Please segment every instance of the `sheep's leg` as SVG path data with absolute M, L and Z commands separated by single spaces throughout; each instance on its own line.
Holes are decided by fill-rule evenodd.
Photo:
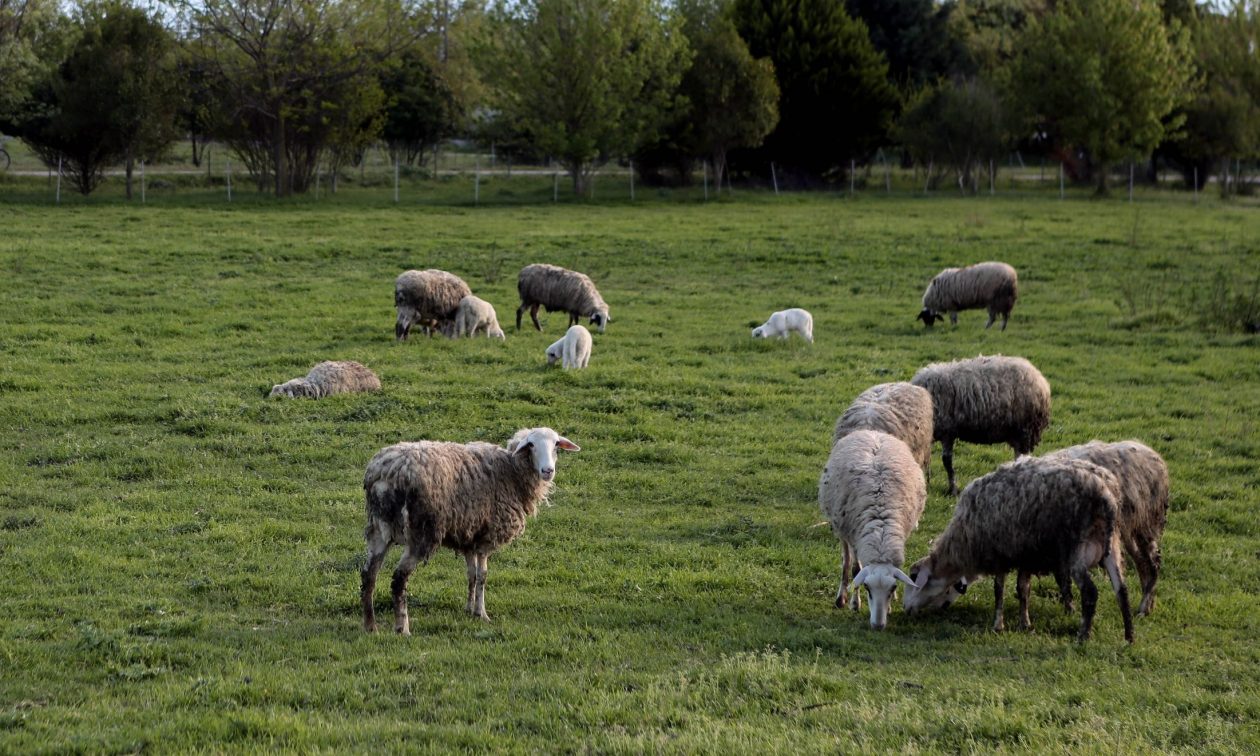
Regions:
M 860 587 L 852 593 L 849 598 L 849 605 L 852 610 L 860 612 L 862 600 L 862 592 Z M 856 552 L 854 550 L 851 565 L 852 574 L 848 578 L 849 582 L 856 578 L 862 567 L 861 563 L 856 556 Z
M 1006 573 L 998 573 L 993 576 L 994 584 L 995 616 L 993 627 L 993 632 L 1004 632 L 1004 586 L 1006 577 Z
M 1017 577 L 1017 591 L 1020 609 L 1020 629 L 1024 631 L 1032 631 L 1032 624 L 1030 618 L 1029 609 L 1031 582 L 1032 577 L 1031 573 L 1020 571 Z
M 1098 595 L 1097 589 L 1089 576 L 1087 566 L 1079 565 L 1074 568 L 1073 577 L 1080 590 L 1081 596 L 1082 619 L 1078 635 L 1078 642 L 1087 641 L 1091 633 Z
M 1155 603 L 1155 588 L 1158 576 L 1161 557 L 1158 544 L 1146 538 L 1133 538 L 1126 549 L 1133 560 L 1142 586 L 1142 597 L 1137 614 L 1144 616 L 1149 615 L 1153 610 Z
M 526 305 L 523 301 L 516 311 L 516 330 L 519 331 L 521 327 L 522 316 L 526 308 Z
M 1134 642 L 1133 622 L 1128 592 L 1123 576 L 1122 563 L 1117 550 L 1113 548 L 1103 557 L 1102 564 L 1107 573 L 1120 606 L 1124 627 L 1125 639 L 1130 644 Z
M 367 541 L 367 552 L 366 561 L 361 571 L 361 599 L 364 628 L 366 632 L 375 632 L 377 628 L 373 603 L 377 575 L 392 541 L 391 536 L 381 524 L 370 523 L 365 534 Z
M 988 320 L 985 326 L 986 330 L 990 328 L 995 321 L 996 315 L 995 311 L 989 310 L 988 314 L 989 314 Z M 1003 329 L 1004 331 L 1004 324 Z
M 1008 322 L 1009 316 L 1009 312 L 1002 312 L 1002 323 L 1000 329 L 1001 331 L 1005 331 Z
M 484 596 L 488 570 L 488 554 L 484 553 L 477 555 L 477 559 L 475 609 L 472 615 L 487 622 L 491 619 L 486 612 L 485 607 L 485 598 Z
M 469 551 L 464 553 L 468 583 L 468 590 L 466 606 L 466 611 L 475 616 L 477 575 L 478 569 L 478 556 L 475 552 Z
M 957 311 L 950 311 L 949 314 L 950 320 L 952 325 L 956 326 L 958 321 L 958 315 Z
M 1055 572 L 1055 578 L 1060 594 L 1060 600 L 1065 612 L 1070 615 L 1075 609 L 1071 585 L 1071 578 L 1067 572 L 1061 570 Z
M 393 575 L 391 585 L 394 607 L 395 619 L 394 628 L 395 632 L 404 635 L 410 635 L 406 590 L 407 581 L 417 565 L 421 561 L 421 557 L 415 547 L 409 545 Z
M 537 331 L 542 331 L 542 329 L 538 317 L 539 304 L 535 304 L 530 307 L 530 317 Z
M 840 583 L 835 602 L 836 609 L 843 609 L 848 602 L 848 587 L 850 576 L 849 576 L 852 558 L 852 554 L 847 542 L 842 541 L 842 562 L 840 574 Z
M 942 440 L 942 461 L 948 477 L 948 493 L 955 496 L 958 492 L 955 480 L 955 473 L 953 465 L 953 455 L 954 439 Z

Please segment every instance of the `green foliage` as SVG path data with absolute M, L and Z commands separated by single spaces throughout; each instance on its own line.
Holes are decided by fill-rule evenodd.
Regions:
M 388 93 L 389 101 L 381 134 L 393 154 L 408 164 L 414 164 L 416 159 L 439 142 L 452 136 L 456 127 L 462 120 L 463 114 L 454 93 L 442 77 L 438 67 L 424 51 L 414 47 L 400 53 L 398 65 L 384 74 L 381 81 L 382 90 Z
M 48 76 L 63 56 L 62 50 L 70 34 L 65 18 L 60 14 L 56 0 L 0 0 L 0 132 L 22 120 L 34 89 L 39 82 Z
M 847 168 L 850 158 L 863 158 L 886 140 L 899 98 L 888 80 L 888 64 L 872 45 L 864 23 L 849 16 L 842 3 L 831 0 L 733 0 L 733 19 L 753 56 L 772 59 L 781 92 L 778 126 L 766 139 L 763 157 L 804 176 L 821 177 Z
M 889 75 L 895 82 L 905 85 L 922 85 L 956 71 L 965 53 L 959 39 L 949 33 L 950 17 L 956 6 L 931 0 L 846 0 L 846 8 L 850 15 L 865 22 L 874 48 L 884 54 L 889 64 Z
M 1009 67 L 1015 59 L 1017 41 L 1028 23 L 1046 14 L 1047 0 L 956 0 L 948 24 L 951 33 L 964 48 L 967 61 L 962 67 L 979 74 L 990 81 L 1004 84 L 1009 73 Z
M 1007 120 L 1001 100 L 992 87 L 981 79 L 949 79 L 934 86 L 925 87 L 913 96 L 906 105 L 894 133 L 894 138 L 905 147 L 921 166 L 954 170 L 960 190 L 964 193 L 971 192 L 978 182 L 978 174 L 988 175 L 991 163 L 1000 162 L 1005 155 L 1009 141 Z

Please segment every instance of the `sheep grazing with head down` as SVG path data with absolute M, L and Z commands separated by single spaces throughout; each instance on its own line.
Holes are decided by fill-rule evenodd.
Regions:
M 1117 503 L 1119 482 L 1107 469 L 1080 459 L 1023 457 L 969 483 L 959 499 L 949 525 L 933 543 L 930 555 L 913 565 L 909 573 L 915 587 L 904 594 L 903 605 L 907 612 L 949 606 L 981 575 L 993 575 L 995 587 L 995 632 L 1003 629 L 1004 576 L 1013 569 L 1019 572 L 1022 628 L 1030 628 L 1026 600 L 1029 577 L 1034 574 L 1054 574 L 1061 584 L 1070 577 L 1081 589 L 1082 619 L 1077 639 L 1083 642 L 1090 636 L 1098 595 L 1088 571 L 1099 564 L 1106 570 L 1120 605 L 1126 641 L 1133 642 L 1132 616 L 1122 570 Z
M 886 626 L 889 607 L 898 580 L 913 587 L 913 581 L 900 569 L 904 561 L 906 540 L 917 525 L 926 502 L 926 484 L 918 462 L 907 445 L 889 434 L 870 430 L 857 430 L 847 435 L 834 445 L 819 482 L 819 504 L 835 535 L 842 541 L 843 557 L 840 586 L 836 599 L 836 608 L 843 608 L 847 602 L 854 610 L 860 609 L 859 587 L 865 586 L 868 591 L 871 627 L 882 630 Z M 852 585 L 846 584 L 852 575 Z
M 985 262 L 961 268 L 947 268 L 935 276 L 929 284 L 922 298 L 922 310 L 917 317 L 929 328 L 938 320 L 943 320 L 947 313 L 953 325 L 957 325 L 957 313 L 962 310 L 987 308 L 989 316 L 986 329 L 992 325 L 999 314 L 1002 318 L 1001 330 L 1005 330 L 1009 317 L 1018 297 L 1018 277 L 1015 269 L 1006 263 L 996 262 Z
M 269 397 L 283 396 L 294 398 L 300 397 L 317 399 L 341 393 L 370 392 L 379 391 L 381 387 L 380 379 L 369 369 L 358 362 L 350 361 L 324 361 L 314 366 L 305 377 L 293 379 L 284 383 L 273 385 Z
M 471 294 L 462 298 L 459 303 L 454 323 L 454 334 L 456 338 L 465 337 L 473 337 L 480 329 L 488 338 L 493 337 L 502 340 L 506 338 L 498 322 L 493 305 Z
M 933 438 L 942 443 L 942 461 L 948 476 L 950 494 L 957 493 L 953 463 L 953 446 L 957 440 L 981 444 L 1007 443 L 1011 446 L 1016 456 L 1032 453 L 1050 420 L 1051 390 L 1044 376 L 1027 359 L 996 355 L 928 365 L 917 372 L 910 382 L 927 390 L 931 396 L 933 408 Z
M 559 361 L 566 370 L 572 368 L 581 369 L 587 367 L 592 349 L 592 336 L 586 328 L 580 325 L 575 325 L 570 327 L 564 336 L 549 346 L 545 352 L 549 366 Z
M 461 553 L 466 561 L 468 584 L 466 610 L 473 616 L 489 621 L 483 597 L 489 556 L 519 536 L 551 489 L 556 467 L 556 449 L 579 451 L 578 446 L 549 428 L 521 429 L 502 447 L 480 442 L 464 444 L 431 441 L 405 442 L 384 448 L 371 459 L 365 473 L 367 559 L 361 574 L 361 598 L 365 631 L 376 631 L 373 598 L 377 574 L 390 545 L 401 544 L 405 552 L 392 578 L 392 590 L 396 633 L 410 634 L 405 585 L 417 564 L 426 563 L 441 545 Z
M 581 317 L 590 317 L 590 323 L 597 325 L 599 332 L 603 333 L 610 319 L 609 309 L 591 279 L 585 274 L 548 264 L 531 264 L 521 269 L 518 279 L 518 290 L 521 302 L 516 314 L 516 329 L 520 329 L 523 312 L 528 308 L 533 323 L 538 331 L 543 330 L 536 315 L 541 305 L 547 312 L 564 311 L 569 313 L 569 326 L 576 325 Z
M 395 283 L 395 303 L 397 314 L 395 334 L 397 340 L 406 340 L 412 324 L 419 324 L 424 332 L 430 335 L 436 331 L 450 336 L 460 302 L 465 297 L 471 295 L 471 290 L 461 278 L 446 271 L 431 269 L 423 271 L 413 270 L 406 271 L 398 276 Z
M 832 445 L 856 430 L 875 430 L 887 433 L 904 442 L 910 449 L 926 477 L 928 473 L 933 439 L 933 407 L 930 394 L 924 389 L 906 382 L 895 382 L 876 385 L 861 393 L 837 420 L 833 434 Z
M 813 343 L 813 321 L 812 316 L 808 311 L 798 308 L 792 308 L 787 310 L 774 312 L 763 325 L 753 328 L 751 334 L 753 338 L 770 338 L 787 339 L 792 332 L 798 333 L 808 342 Z

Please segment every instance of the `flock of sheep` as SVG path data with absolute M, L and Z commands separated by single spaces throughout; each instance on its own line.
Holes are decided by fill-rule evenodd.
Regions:
M 1133 642 L 1133 626 L 1120 551 L 1130 557 L 1143 585 L 1139 614 L 1152 612 L 1169 496 L 1168 469 L 1160 455 L 1138 441 L 1092 442 L 1037 457 L 1030 456 L 1050 420 L 1051 394 L 1047 380 L 1029 361 L 1018 357 L 984 356 L 922 367 L 909 382 L 882 383 L 861 393 L 837 420 L 818 493 L 820 507 L 842 545 L 841 581 L 835 605 L 860 610 L 860 589 L 866 588 L 872 627 L 884 629 L 898 582 L 906 584 L 902 605 L 907 612 L 947 607 L 983 574 L 995 578 L 995 630 L 1002 630 L 1005 575 L 1016 570 L 1021 629 L 1031 628 L 1027 609 L 1032 575 L 1053 575 L 1066 611 L 1073 611 L 1072 581 L 1081 594 L 1080 641 L 1089 637 L 1099 594 L 1088 573 L 1100 565 L 1106 572 L 1121 608 L 1126 641 Z M 520 429 L 503 448 L 488 443 L 408 442 L 386 447 L 370 460 L 365 474 L 367 559 L 360 576 L 364 629 L 376 630 L 373 599 L 377 574 L 389 547 L 401 544 L 405 552 L 391 580 L 395 632 L 410 633 L 405 590 L 411 572 L 443 546 L 464 554 L 467 566 L 469 614 L 486 620 L 484 593 L 488 556 L 517 537 L 552 487 L 558 450 L 578 451 L 580 447 L 549 428 Z M 590 359 L 592 335 L 576 321 L 586 317 L 603 332 L 609 320 L 609 308 L 587 275 L 540 263 L 522 268 L 518 282 L 517 330 L 526 309 L 539 331 L 538 308 L 569 313 L 570 329 L 545 351 L 548 363 L 583 369 Z M 444 270 L 406 271 L 395 280 L 396 339 L 405 340 L 412 326 L 456 338 L 481 332 L 504 338 L 492 305 L 474 296 L 465 282 Z M 1010 445 L 1017 458 L 970 483 L 959 496 L 952 519 L 926 555 L 904 572 L 906 542 L 925 509 L 931 446 L 940 441 L 950 494 L 957 493 L 952 450 L 956 441 Z M 927 326 L 968 309 L 988 309 L 990 327 L 1000 315 L 1004 330 L 1018 295 L 1017 271 L 1002 262 L 942 270 L 928 285 L 919 317 Z M 340 392 L 379 390 L 380 381 L 356 362 L 324 362 L 305 377 L 274 386 L 272 395 L 318 398 Z M 803 309 L 779 311 L 751 332 L 754 338 L 787 338 L 793 332 L 813 342 L 813 318 Z

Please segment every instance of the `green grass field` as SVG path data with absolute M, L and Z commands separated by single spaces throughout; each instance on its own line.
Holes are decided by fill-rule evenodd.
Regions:
M 1260 380 L 1259 337 L 1242 332 L 1260 272 L 1260 218 L 1255 207 L 1151 198 L 1144 202 L 737 195 L 737 201 L 451 207 L 394 206 L 346 193 L 335 201 L 127 204 L 110 197 L 50 207 L 39 182 L 0 185 L 0 569 L 0 753 L 248 750 L 810 752 L 922 751 L 1255 752 L 1260 749 Z M 921 364 L 984 353 L 1025 355 L 1053 385 L 1054 413 L 1041 452 L 1093 439 L 1141 438 L 1166 456 L 1174 482 L 1157 608 L 1126 647 L 1114 598 L 1103 588 L 1094 638 L 1081 647 L 1046 578 L 1034 590 L 1035 633 L 990 633 L 992 594 L 985 580 L 946 613 L 908 618 L 897 606 L 881 634 L 861 615 L 832 608 L 841 551 L 816 508 L 817 483 L 835 418 L 863 388 L 910 377 Z M 523 536 L 490 560 L 487 625 L 465 617 L 463 559 L 445 550 L 410 580 L 412 638 L 361 632 L 358 600 L 364 464 L 380 447 L 406 439 L 504 440 L 519 427 L 549 424 L 584 447 L 560 459 L 555 494 Z M 542 352 L 565 324 L 552 314 L 543 333 L 512 330 L 517 269 L 542 260 L 590 272 L 613 310 L 586 372 L 547 370 Z M 497 307 L 508 341 L 393 340 L 392 280 L 404 268 L 452 270 Z M 942 266 L 1001 258 L 1021 270 L 1021 297 L 1007 332 L 983 331 L 984 313 L 963 313 L 959 326 L 925 331 L 914 319 L 925 282 Z M 359 359 L 381 375 L 383 393 L 312 401 L 266 400 L 266 391 L 324 359 Z M 817 344 L 752 342 L 748 328 L 788 305 L 813 311 Z M 937 457 L 926 512 L 908 551 L 917 560 L 952 513 Z M 955 460 L 963 484 L 1009 458 L 1009 448 L 959 444 Z

